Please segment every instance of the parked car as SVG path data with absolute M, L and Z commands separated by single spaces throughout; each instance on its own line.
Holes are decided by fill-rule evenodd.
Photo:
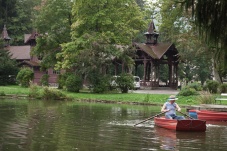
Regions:
M 134 89 L 140 89 L 140 77 L 138 76 L 133 76 L 134 80 Z

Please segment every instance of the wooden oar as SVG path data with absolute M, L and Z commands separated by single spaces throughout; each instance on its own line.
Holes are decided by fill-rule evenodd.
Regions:
M 134 125 L 135 126 L 142 123 L 147 121 L 155 117 L 163 114 L 169 111 L 164 111 L 166 112 L 162 112 L 153 116 L 146 119 Z
M 182 112 L 177 110 L 178 112 L 192 119 L 195 119 L 190 116 Z

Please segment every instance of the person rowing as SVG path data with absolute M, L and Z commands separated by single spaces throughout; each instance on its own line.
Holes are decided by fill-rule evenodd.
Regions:
M 172 119 L 181 120 L 186 118 L 183 116 L 177 116 L 176 114 L 176 110 L 180 112 L 181 110 L 181 109 L 175 101 L 179 98 L 177 98 L 173 95 L 172 95 L 167 99 L 169 100 L 165 103 L 164 104 L 161 110 L 161 112 L 166 112 L 165 114 L 165 118 L 168 119 Z

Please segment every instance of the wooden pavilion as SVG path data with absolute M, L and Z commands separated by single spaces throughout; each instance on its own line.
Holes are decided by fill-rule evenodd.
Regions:
M 168 87 L 169 87 L 173 89 L 177 89 L 178 83 L 178 73 L 177 75 L 179 61 L 179 57 L 178 52 L 173 43 L 160 43 L 158 42 L 158 38 L 159 34 L 155 32 L 155 27 L 153 21 L 151 21 L 148 30 L 144 35 L 146 36 L 146 43 L 134 43 L 134 44 L 136 48 L 136 54 L 134 58 L 133 58 L 135 62 L 135 70 L 137 71 L 138 65 L 142 65 L 144 70 L 143 77 L 141 82 L 141 86 L 151 89 L 156 89 L 160 87 L 160 65 L 163 64 L 168 66 L 168 80 L 166 84 L 163 86 Z

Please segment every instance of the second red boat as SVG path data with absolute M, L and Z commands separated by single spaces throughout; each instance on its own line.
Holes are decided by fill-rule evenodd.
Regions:
M 227 112 L 219 112 L 215 111 L 203 110 L 189 110 L 189 115 L 199 119 L 201 120 L 214 121 L 227 121 Z

